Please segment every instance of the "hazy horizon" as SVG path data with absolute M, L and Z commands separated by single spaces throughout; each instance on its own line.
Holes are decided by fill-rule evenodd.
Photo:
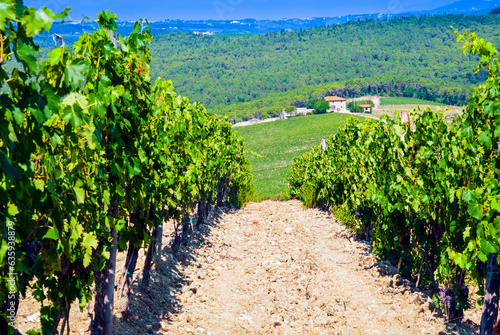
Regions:
M 286 1 L 278 0 L 213 0 L 209 1 L 195 0 L 185 0 L 181 2 L 169 0 L 161 2 L 150 0 L 135 1 L 129 0 L 105 0 L 101 1 L 91 0 L 84 1 L 64 0 L 52 0 L 48 1 L 36 0 L 24 1 L 27 7 L 37 7 L 45 6 L 56 12 L 61 12 L 67 7 L 71 7 L 70 18 L 74 20 L 80 20 L 84 16 L 88 16 L 94 19 L 97 13 L 103 10 L 108 10 L 116 13 L 120 20 L 133 21 L 143 18 L 153 21 L 161 21 L 167 19 L 196 20 L 238 20 L 249 18 L 261 20 L 268 19 L 327 17 L 333 17 L 354 14 L 372 14 L 377 13 L 396 14 L 411 11 L 432 9 L 458 1 L 456 0 L 438 0 L 434 1 L 424 0 L 355 0 L 347 2 L 312 0 L 308 2 L 295 0 Z

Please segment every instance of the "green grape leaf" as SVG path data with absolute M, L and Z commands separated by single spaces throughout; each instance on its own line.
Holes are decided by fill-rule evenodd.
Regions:
M 35 184 L 35 188 L 41 191 L 43 191 L 45 187 L 45 181 L 42 179 L 36 179 L 34 183 Z
M 42 7 L 37 10 L 34 8 L 29 8 L 27 15 L 22 17 L 21 21 L 25 26 L 27 36 L 30 37 L 37 35 L 41 30 L 49 31 L 53 21 L 54 16 L 53 12 L 45 7 Z
M 498 212 L 500 212 L 500 202 L 498 198 L 494 198 L 491 202 L 491 208 L 497 211 Z
M 481 239 L 481 251 L 486 255 L 487 255 L 498 252 L 498 247 L 494 245 L 489 241 L 485 239 Z
M 78 128 L 83 124 L 82 115 L 84 111 L 82 107 L 86 107 L 87 103 L 86 97 L 78 93 L 71 93 L 63 99 L 62 104 L 66 106 L 63 110 L 63 120 L 71 124 L 74 128 Z
M 59 109 L 61 103 L 61 99 L 50 85 L 41 85 L 41 92 L 42 96 L 46 99 L 47 105 L 51 112 L 53 114 L 57 113 Z M 52 115 L 44 115 L 48 118 Z
M 86 267 L 90 264 L 91 260 L 92 252 L 92 248 L 97 249 L 98 245 L 98 243 L 96 237 L 92 235 L 87 233 L 83 233 L 84 237 L 83 238 L 83 242 L 82 242 L 85 249 L 83 260 L 83 266 Z
M 28 69 L 28 73 L 33 74 L 37 73 L 36 72 L 38 67 L 36 57 L 35 59 L 36 52 L 32 46 L 21 42 L 22 41 L 18 41 L 18 45 L 16 54 L 19 59 L 27 65 Z
M 5 239 L 1 239 L 0 242 L 0 265 L 3 269 L 7 261 L 7 259 L 6 255 L 8 250 L 8 243 Z
M 49 228 L 45 234 L 44 233 L 43 238 L 46 238 L 55 240 L 59 240 L 60 236 L 58 230 L 54 227 L 50 228 Z
M 48 53 L 48 55 L 49 57 L 47 61 L 48 63 L 49 64 L 53 66 L 61 63 L 62 61 L 63 53 L 63 49 L 61 48 L 56 48 L 52 50 Z
M 38 290 L 34 290 L 32 294 L 33 294 L 33 298 L 34 296 L 37 301 L 43 301 L 44 298 L 45 300 L 45 296 L 42 289 L 36 289 Z M 37 333 L 38 335 L 38 332 Z
M 129 164 L 129 173 L 131 177 L 132 177 L 141 173 L 141 165 L 140 161 L 136 157 L 132 157 L 131 159 L 133 164 Z
M 58 14 L 55 14 L 54 17 L 55 18 L 59 19 L 63 19 L 67 17 L 68 16 L 71 9 L 72 8 L 66 7 L 64 11 Z M 91 19 L 89 18 L 88 18 L 89 20 Z
M 16 107 L 12 109 L 12 116 L 13 116 L 15 121 L 18 125 L 22 125 L 24 120 L 25 116 L 21 109 L 17 107 Z
M 85 189 L 81 186 L 83 186 L 83 182 L 80 180 L 78 180 L 75 184 L 73 188 L 77 201 L 78 204 L 80 204 L 84 203 L 85 199 Z
M 17 182 L 18 180 L 21 176 L 21 171 L 17 168 L 12 165 L 9 159 L 5 156 L 3 152 L 0 152 L 0 166 L 2 170 L 4 173 L 12 178 L 14 182 Z
M 0 2 L 0 17 L 1 27 L 0 27 L 3 31 L 4 27 L 4 24 L 6 20 L 15 20 L 16 18 L 16 6 L 15 8 L 16 1 L 14 0 L 6 0 L 8 1 L 4 1 Z
M 486 256 L 483 252 L 479 252 L 478 254 L 478 258 L 483 262 L 486 262 L 487 260 L 487 254 Z
M 35 117 L 38 123 L 41 124 L 47 119 L 47 115 L 49 118 L 51 114 L 50 110 L 44 113 L 46 106 L 47 106 L 46 101 L 41 95 L 35 94 L 37 95 L 32 95 L 27 99 L 27 103 L 29 107 L 27 108 Z
M 467 257 L 464 255 L 460 253 L 456 253 L 453 260 L 455 264 L 457 264 L 460 268 L 465 269 L 467 269 L 466 268 L 468 261 Z
M 397 135 L 400 136 L 404 134 L 404 131 L 402 127 L 398 125 L 394 125 L 394 130 Z
M 479 136 L 479 140 L 481 144 L 487 148 L 490 148 L 492 144 L 491 136 L 489 132 L 484 132 Z
M 19 212 L 18 208 L 14 203 L 10 202 L 7 205 L 7 213 L 12 217 L 13 217 L 20 213 Z
M 126 225 L 126 221 L 123 219 L 119 219 L 121 220 L 117 220 L 114 227 L 117 232 L 119 232 L 124 229 Z
M 70 61 L 65 70 L 65 82 L 70 85 L 74 89 L 78 89 L 85 78 L 88 70 L 88 67 L 84 60 L 80 59 L 74 59 Z
M 477 219 L 481 219 L 482 215 L 480 211 L 480 206 L 476 201 L 472 201 L 468 203 L 468 213 L 473 217 Z

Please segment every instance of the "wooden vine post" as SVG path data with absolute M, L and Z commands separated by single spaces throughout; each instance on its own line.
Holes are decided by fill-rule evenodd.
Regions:
M 113 245 L 110 251 L 110 260 L 111 266 L 106 284 L 106 289 L 104 299 L 105 306 L 104 325 L 104 335 L 113 335 L 113 320 L 114 298 L 114 287 L 116 272 L 117 240 L 117 232 L 115 228 L 112 228 L 111 231 L 112 241 Z
M 487 261 L 487 272 L 485 286 L 485 291 L 483 312 L 481 322 L 481 326 L 480 335 L 494 335 L 493 330 L 498 317 L 499 299 L 500 277 L 498 259 L 497 261 L 498 255 L 497 253 L 494 254 L 489 254 Z

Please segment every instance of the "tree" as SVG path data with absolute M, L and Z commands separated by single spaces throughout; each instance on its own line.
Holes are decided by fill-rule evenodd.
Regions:
M 306 103 L 306 108 L 309 109 L 315 109 L 315 106 L 317 102 L 321 101 L 321 99 L 313 98 L 309 100 Z
M 293 106 L 287 106 L 286 108 L 285 106 L 285 111 L 289 113 L 292 112 L 293 112 L 297 110 L 297 107 Z
M 261 113 L 260 117 L 261 119 L 265 119 L 269 118 L 269 114 L 266 112 L 262 112 L 264 113 Z
M 326 113 L 327 110 L 330 109 L 330 106 L 328 102 L 324 101 L 320 101 L 316 102 L 314 111 L 312 112 L 315 114 L 322 114 Z
M 352 102 L 347 103 L 346 107 L 349 111 L 354 113 L 357 112 L 357 108 L 355 107 L 357 107 L 354 101 L 350 101 Z
M 364 100 L 362 101 L 352 101 L 348 103 L 347 104 L 347 109 L 351 111 L 353 113 L 363 113 L 364 111 L 363 107 L 360 106 L 363 105 L 370 105 L 370 106 L 372 109 L 375 105 L 372 100 Z M 371 113 L 371 108 L 370 111 Z

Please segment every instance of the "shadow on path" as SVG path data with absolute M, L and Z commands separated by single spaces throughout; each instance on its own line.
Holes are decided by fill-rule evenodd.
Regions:
M 175 314 L 182 312 L 185 301 L 181 301 L 181 295 L 189 291 L 196 295 L 196 288 L 190 288 L 191 280 L 183 274 L 182 269 L 190 265 L 203 266 L 198 260 L 200 255 L 199 250 L 205 247 L 212 247 L 209 237 L 212 229 L 216 226 L 223 214 L 236 211 L 223 207 L 213 209 L 208 217 L 198 230 L 192 232 L 187 240 L 183 242 L 177 253 L 173 254 L 171 248 L 174 237 L 174 231 L 167 231 L 168 227 L 164 227 L 162 255 L 162 260 L 160 268 L 151 269 L 151 280 L 149 286 L 144 289 L 139 288 L 142 278 L 142 264 L 136 268 L 130 299 L 130 303 L 128 311 L 119 315 L 115 314 L 114 329 L 116 334 L 166 334 L 165 326 L 172 321 Z M 191 221 L 196 221 L 197 217 L 193 216 Z M 139 258 L 144 258 L 145 254 L 140 254 Z M 205 262 L 210 263 L 211 259 L 205 259 Z

